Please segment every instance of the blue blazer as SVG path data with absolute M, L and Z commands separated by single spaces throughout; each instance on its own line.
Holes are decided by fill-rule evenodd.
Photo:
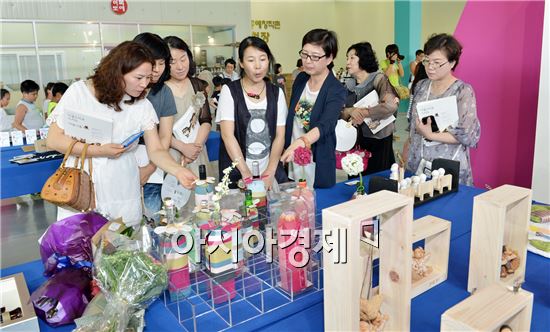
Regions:
M 310 129 L 317 127 L 320 132 L 320 139 L 312 145 L 313 160 L 316 164 L 314 188 L 323 188 L 332 187 L 336 181 L 336 169 L 335 148 L 336 144 L 335 127 L 345 104 L 347 92 L 343 85 L 338 81 L 331 71 L 322 85 L 312 111 L 310 121 Z M 292 136 L 293 124 L 296 106 L 310 77 L 307 73 L 301 72 L 296 78 L 293 84 L 288 115 L 286 123 L 285 134 L 285 149 L 291 144 Z

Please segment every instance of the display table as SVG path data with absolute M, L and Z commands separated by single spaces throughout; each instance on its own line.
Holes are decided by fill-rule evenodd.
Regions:
M 55 171 L 61 163 L 62 159 L 57 159 L 21 165 L 8 161 L 13 157 L 33 152 L 24 152 L 20 146 L 13 146 L 0 148 L 1 159 L 0 184 L 1 182 L 0 193 L 0 199 L 2 199 L 40 192 L 45 182 Z
M 14 146 L 0 148 L 1 158 L 1 169 L 0 174 L 1 178 L 0 199 L 4 199 L 29 194 L 40 192 L 45 182 L 55 171 L 61 163 L 62 159 L 51 160 L 29 164 L 21 165 L 10 163 L 10 159 L 16 156 L 28 153 L 23 151 L 20 146 Z M 209 161 L 219 160 L 220 133 L 211 130 L 206 145 Z
M 469 295 L 467 291 L 471 223 L 473 202 L 473 197 L 483 192 L 483 190 L 471 187 L 461 186 L 458 193 L 453 193 L 415 208 L 414 219 L 427 215 L 433 215 L 451 221 L 452 225 L 448 277 L 446 281 L 418 296 L 412 300 L 411 321 L 411 331 L 439 331 L 441 313 L 464 299 Z M 323 331 L 323 293 L 318 291 L 273 311 L 234 327 L 239 330 L 298 331 Z M 534 254 L 528 253 L 525 281 L 523 288 L 535 294 L 531 327 L 531 331 L 550 331 L 550 260 Z M 175 331 L 181 329 L 175 317 L 166 309 L 161 301 L 157 301 L 146 311 L 146 331 Z M 317 189 L 317 206 L 319 210 L 349 200 L 355 188 L 341 183 L 330 189 Z M 1 270 L 1 276 L 23 272 L 31 292 L 35 290 L 45 279 L 41 275 L 43 269 L 39 260 Z M 52 329 L 40 320 L 41 331 L 71 331 L 74 325 Z

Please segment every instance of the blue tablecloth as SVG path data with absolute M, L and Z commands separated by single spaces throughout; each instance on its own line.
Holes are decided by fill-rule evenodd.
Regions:
M 45 182 L 55 171 L 61 163 L 62 159 L 51 160 L 22 165 L 10 163 L 10 159 L 16 156 L 28 153 L 23 151 L 20 146 L 0 148 L 1 159 L 0 184 L 1 182 L 0 193 L 0 199 L 2 199 L 40 192 Z
M 47 161 L 21 165 L 9 162 L 10 159 L 18 155 L 27 154 L 21 148 L 21 146 L 8 147 L 0 148 L 1 158 L 1 166 L 0 177 L 1 175 L 0 199 L 15 197 L 28 194 L 40 192 L 45 182 L 55 171 L 61 163 L 61 159 Z M 220 133 L 211 130 L 206 144 L 209 161 L 219 160 Z
M 418 296 L 412 300 L 411 319 L 411 331 L 439 331 L 441 314 L 468 296 L 467 288 L 473 197 L 483 192 L 483 190 L 471 187 L 460 186 L 459 192 L 450 194 L 415 208 L 414 219 L 430 214 L 452 221 L 451 242 L 448 279 L 441 284 Z M 323 301 L 322 292 L 315 292 L 299 300 L 240 325 L 234 328 L 240 330 L 295 331 L 321 331 L 324 327 Z M 550 264 L 550 260 L 528 252 L 525 281 L 523 288 L 535 294 L 531 327 L 531 331 L 550 331 Z M 147 331 L 172 331 L 181 329 L 175 317 L 167 311 L 161 301 L 156 301 L 146 313 Z M 330 189 L 320 189 L 316 191 L 318 210 L 349 200 L 355 188 L 341 183 Z M 2 276 L 20 272 L 24 273 L 31 293 L 45 280 L 41 274 L 43 269 L 39 260 L 0 271 Z M 42 331 L 69 331 L 74 327 L 70 326 L 53 329 L 40 321 Z

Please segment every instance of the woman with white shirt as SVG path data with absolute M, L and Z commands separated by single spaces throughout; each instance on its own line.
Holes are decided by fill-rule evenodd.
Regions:
M 288 111 L 283 90 L 265 79 L 269 69 L 274 63 L 274 58 L 266 42 L 257 37 L 247 37 L 239 45 L 239 63 L 241 68 L 242 78 L 222 87 L 217 111 L 216 122 L 220 124 L 222 141 L 220 145 L 220 158 L 219 163 L 220 179 L 223 175 L 223 171 L 233 160 L 246 160 L 237 164 L 237 169 L 230 174 L 230 179 L 233 187 L 241 177 L 246 182 L 252 178 L 252 165 L 254 161 L 258 162 L 260 174 L 267 188 L 270 188 L 274 180 L 280 183 L 288 180 L 279 160 L 283 150 L 286 118 Z
M 101 60 L 94 73 L 87 81 L 79 81 L 72 84 L 66 92 L 48 119 L 50 126 L 47 139 L 47 144 L 49 148 L 65 153 L 74 139 L 65 133 L 66 124 L 64 120 L 65 112 L 70 111 L 89 116 L 93 115 L 112 120 L 111 143 L 89 145 L 86 155 L 92 159 L 92 176 L 95 192 L 96 210 L 110 219 L 122 217 L 124 223 L 129 226 L 138 226 L 142 218 L 142 210 L 140 176 L 135 154 L 137 143 L 124 147 L 121 143 L 131 135 L 144 131 L 144 139 L 148 156 L 154 164 L 176 177 L 183 186 L 191 188 L 196 177 L 173 159 L 162 145 L 156 126 L 158 118 L 152 105 L 145 97 L 152 74 L 155 59 L 146 47 L 134 42 L 124 42 L 113 49 Z M 82 152 L 84 144 L 76 143 L 72 151 L 72 155 L 67 164 L 72 165 L 76 156 Z M 77 212 L 77 211 L 58 208 L 58 219 L 61 219 Z

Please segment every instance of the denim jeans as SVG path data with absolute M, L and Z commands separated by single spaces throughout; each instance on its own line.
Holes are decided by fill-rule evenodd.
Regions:
M 160 219 L 160 215 L 156 214 L 161 208 L 162 201 L 161 194 L 161 189 L 162 185 L 154 183 L 146 183 L 143 188 L 144 204 L 145 208 L 144 215 L 151 219 L 154 219 L 157 223 Z

